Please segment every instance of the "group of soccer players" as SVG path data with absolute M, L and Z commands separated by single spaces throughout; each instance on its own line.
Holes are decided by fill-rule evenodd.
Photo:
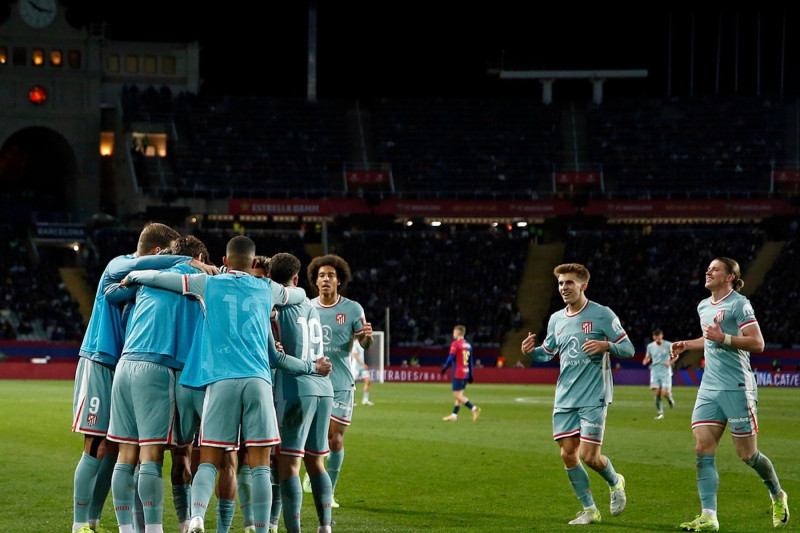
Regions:
M 770 495 L 773 527 L 783 528 L 789 520 L 788 498 L 768 457 L 757 449 L 757 386 L 750 362 L 750 353 L 764 351 L 764 341 L 750 301 L 739 292 L 744 285 L 738 263 L 728 257 L 719 257 L 711 261 L 706 271 L 705 286 L 712 294 L 697 306 L 703 335 L 698 338 L 667 343 L 660 330 L 654 331 L 654 342 L 648 345 L 645 363 L 653 362 L 655 370 L 651 385 L 655 392 L 658 419 L 663 418 L 662 395 L 672 406 L 673 400 L 668 391 L 671 366 L 682 352 L 688 349 L 703 350 L 706 363 L 692 414 L 692 428 L 696 445 L 697 484 L 702 510 L 695 519 L 679 524 L 684 531 L 718 531 L 717 500 L 719 477 L 716 465 L 716 449 L 728 424 L 738 456 L 759 475 Z M 557 380 L 553 416 L 553 438 L 558 443 L 569 481 L 583 508 L 569 524 L 582 525 L 600 522 L 601 516 L 590 489 L 590 482 L 584 463 L 601 476 L 610 488 L 610 513 L 616 517 L 624 511 L 627 501 L 625 478 L 616 472 L 610 459 L 601 453 L 608 407 L 613 397 L 613 381 L 609 356 L 633 358 L 634 348 L 615 313 L 607 307 L 591 301 L 585 295 L 590 277 L 589 269 L 577 262 L 556 266 L 554 272 L 565 307 L 551 315 L 545 337 L 540 346 L 535 346 L 536 336 L 530 332 L 521 345 L 522 353 L 535 361 L 549 361 L 558 354 L 560 361 L 560 372 Z
M 354 340 L 367 350 L 372 342 L 372 330 L 359 304 L 338 294 L 352 278 L 347 262 L 334 254 L 313 258 L 307 273 L 320 296 L 310 301 L 299 284 L 300 260 L 284 252 L 269 259 L 269 278 L 258 275 L 265 262 L 257 258 L 254 241 L 241 235 L 228 241 L 221 271 L 208 263 L 208 252 L 197 238 L 181 235 L 163 224 L 150 224 L 142 230 L 136 253 L 115 258 L 104 270 L 80 355 L 75 384 L 73 431 L 84 434 L 84 451 L 75 472 L 73 532 L 101 531 L 100 514 L 110 488 L 120 533 L 159 533 L 163 531 L 163 485 L 161 469 L 165 450 L 173 452 L 173 496 L 181 531 L 205 532 L 205 512 L 219 471 L 217 532 L 229 531 L 237 484 L 246 531 L 276 531 L 281 507 L 287 531 L 300 531 L 301 488 L 299 465 L 304 460 L 318 515 L 318 532 L 330 532 L 334 492 L 344 456 L 343 436 L 352 418 L 354 383 L 348 359 Z M 191 453 L 193 441 L 199 448 L 199 456 Z
M 347 262 L 334 254 L 313 258 L 307 269 L 308 280 L 320 294 L 311 301 L 298 286 L 300 261 L 291 254 L 278 253 L 269 260 L 269 278 L 258 277 L 255 243 L 244 235 L 232 238 L 226 247 L 223 272 L 206 262 L 209 254 L 202 243 L 160 224 L 150 224 L 142 231 L 135 253 L 113 259 L 102 274 L 76 371 L 73 431 L 84 434 L 84 452 L 75 470 L 73 533 L 97 532 L 104 501 L 111 489 L 120 533 L 135 533 L 134 509 L 140 504 L 145 533 L 163 532 L 163 486 L 161 469 L 165 450 L 173 450 L 173 493 L 182 531 L 205 533 L 205 513 L 221 468 L 220 484 L 239 485 L 246 530 L 262 533 L 277 531 L 277 509 L 282 508 L 286 530 L 299 533 L 303 487 L 298 473 L 304 461 L 317 512 L 318 533 L 330 532 L 334 494 L 344 458 L 344 433 L 351 422 L 355 387 L 349 361 L 354 341 L 366 350 L 372 345 L 372 328 L 359 304 L 340 295 L 352 277 Z M 648 349 L 648 356 L 666 368 L 686 349 L 703 349 L 706 365 L 692 415 L 701 514 L 679 526 L 686 531 L 718 531 L 716 449 L 726 426 L 730 424 L 737 455 L 761 477 L 771 497 L 773 526 L 782 528 L 789 519 L 788 498 L 769 459 L 757 449 L 756 386 L 748 355 L 765 347 L 751 303 L 739 293 L 743 283 L 737 261 L 719 256 L 707 268 L 705 285 L 712 295 L 698 305 L 702 337 L 668 343 L 670 359 L 664 363 Z M 537 362 L 561 358 L 553 414 L 553 431 L 570 483 L 583 508 L 569 524 L 582 525 L 601 521 L 584 464 L 600 474 L 609 485 L 611 515 L 621 515 L 627 504 L 626 481 L 601 452 L 608 406 L 614 393 L 609 356 L 631 358 L 635 351 L 615 312 L 586 298 L 590 273 L 583 264 L 567 263 L 553 270 L 566 308 L 551 315 L 544 341 L 537 347 L 532 333 L 521 343 L 522 352 Z M 219 510 L 227 509 L 218 521 L 218 532 L 230 527 L 232 491 L 219 488 Z M 194 440 L 199 446 L 199 459 L 192 463 L 187 448 Z M 664 347 L 662 332 L 657 331 L 654 350 Z M 239 477 L 233 477 L 235 452 L 239 455 Z

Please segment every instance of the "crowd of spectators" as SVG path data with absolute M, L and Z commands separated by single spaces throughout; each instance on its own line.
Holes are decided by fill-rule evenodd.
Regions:
M 553 194 L 553 169 L 568 162 L 602 168 L 607 194 L 657 197 L 661 195 L 762 195 L 769 189 L 769 170 L 791 156 L 787 132 L 794 131 L 790 105 L 762 98 L 628 99 L 606 98 L 601 105 L 546 106 L 531 98 L 471 100 L 379 98 L 353 104 L 337 100 L 310 102 L 303 99 L 171 94 L 168 89 L 125 87 L 121 96 L 127 132 L 136 121 L 171 122 L 168 150 L 169 177 L 147 183 L 170 187 L 173 196 L 254 197 L 325 197 L 343 190 L 343 164 L 360 160 L 391 164 L 396 196 L 481 198 L 534 197 Z M 404 344 L 436 344 L 446 342 L 453 323 L 465 323 L 477 342 L 499 342 L 508 330 L 521 325 L 516 292 L 526 256 L 527 233 L 450 227 L 424 230 L 356 231 L 339 236 L 333 248 L 349 260 L 356 278 L 348 293 L 377 318 L 389 307 L 393 339 Z M 620 227 L 568 233 L 566 261 L 585 262 L 593 274 L 589 296 L 616 309 L 636 345 L 646 342 L 653 326 L 676 338 L 698 333 L 693 306 L 705 296 L 702 277 L 706 265 L 716 255 L 734 256 L 745 270 L 767 236 L 759 228 L 719 227 Z M 18 235 L 7 234 L 3 240 L 0 334 L 5 337 L 38 336 L 52 339 L 79 337 L 81 328 L 75 325 L 76 308 L 52 265 L 41 266 L 42 258 Z M 778 346 L 800 346 L 790 322 L 796 294 L 780 282 L 797 269 L 798 237 L 793 235 L 763 286 L 753 296 L 768 343 Z M 138 230 L 106 227 L 91 234 L 86 267 L 92 289 L 110 258 L 135 251 Z M 301 231 L 248 230 L 260 250 L 294 252 L 305 265 L 309 261 Z M 219 265 L 232 230 L 205 229 L 194 231 L 208 245 L 214 263 Z M 766 305 L 784 291 L 788 296 L 779 307 Z M 554 290 L 553 309 L 561 304 Z M 142 161 L 136 166 L 146 178 Z
M 127 116 L 170 121 L 167 160 L 160 180 L 152 180 L 152 169 L 139 163 L 143 187 L 154 183 L 176 197 L 317 197 L 345 194 L 344 173 L 346 163 L 390 164 L 397 196 L 505 198 L 554 195 L 554 172 L 563 169 L 602 171 L 606 194 L 631 196 L 687 195 L 763 196 L 770 191 L 770 171 L 797 157 L 785 141 L 794 130 L 796 119 L 789 104 L 758 97 L 670 99 L 606 98 L 602 104 L 545 105 L 532 98 L 476 99 L 417 99 L 379 98 L 353 103 L 333 99 L 310 102 L 302 99 L 171 94 L 150 87 L 141 93 L 135 87 L 126 89 L 122 97 Z
M 466 324 L 472 341 L 479 344 L 498 345 L 510 330 L 520 328 L 522 321 L 516 302 L 530 242 L 527 232 L 502 228 L 480 229 L 446 225 L 440 228 L 348 231 L 336 236 L 331 250 L 348 259 L 354 279 L 343 294 L 361 303 L 376 329 L 391 328 L 393 345 L 447 345 L 453 324 Z M 583 262 L 593 274 L 587 292 L 590 299 L 614 308 L 635 345 L 643 348 L 655 327 L 662 328 L 669 339 L 698 337 L 697 303 L 709 295 L 704 287 L 704 270 L 713 258 L 724 254 L 737 260 L 745 272 L 768 237 L 764 229 L 742 225 L 650 226 L 637 225 L 567 231 L 564 262 Z M 81 340 L 83 328 L 78 306 L 60 279 L 57 263 L 46 253 L 32 253 L 24 235 L 7 225 L 0 228 L 4 248 L 0 261 L 4 277 L 0 289 L 0 338 L 24 340 Z M 800 335 L 791 323 L 800 310 L 797 288 L 789 282 L 800 268 L 800 236 L 794 223 L 782 251 L 751 298 L 769 348 L 798 348 Z M 89 284 L 93 290 L 107 262 L 119 254 L 135 252 L 139 229 L 110 227 L 92 231 L 86 263 Z M 297 230 L 248 230 L 260 253 L 270 255 L 285 250 L 302 259 L 301 283 L 312 297 L 314 292 L 304 275 L 309 259 L 303 234 Z M 198 229 L 193 233 L 207 244 L 213 264 L 221 265 L 226 243 L 238 231 L 227 229 Z M 564 306 L 554 286 L 550 296 L 551 312 Z M 547 316 L 538 331 L 544 336 Z
M 768 237 L 763 230 L 746 226 L 710 225 L 706 226 L 672 227 L 628 226 L 570 232 L 567 237 L 564 262 L 582 262 L 590 270 L 591 276 L 587 291 L 589 299 L 610 307 L 616 312 L 634 345 L 641 348 L 651 341 L 651 333 L 656 328 L 662 328 L 666 339 L 697 338 L 701 333 L 696 308 L 698 303 L 710 294 L 704 286 L 706 268 L 715 257 L 724 256 L 737 260 L 744 273 Z M 563 306 L 559 294 L 553 293 L 551 306 L 554 310 Z M 759 307 L 757 316 L 762 317 L 766 310 Z
M 508 330 L 517 325 L 516 294 L 525 264 L 529 240 L 526 232 L 440 227 L 439 229 L 404 231 L 361 231 L 350 234 L 343 240 L 341 252 L 351 265 L 354 279 L 346 295 L 362 304 L 374 327 L 383 322 L 388 307 L 393 343 L 412 345 L 436 345 L 450 343 L 453 325 L 465 324 L 471 340 L 478 343 L 500 343 Z
M 533 196 L 542 190 L 552 190 L 552 171 L 561 150 L 560 115 L 557 109 L 537 104 L 531 99 L 516 98 L 501 100 L 493 99 L 477 103 L 473 100 L 447 99 L 425 100 L 413 99 L 383 99 L 370 102 L 368 106 L 373 125 L 376 160 L 391 163 L 399 194 L 413 195 L 423 193 L 429 195 L 489 198 L 513 195 Z
M 742 98 L 717 99 L 636 99 L 610 100 L 588 111 L 588 131 L 592 160 L 603 166 L 607 192 L 614 194 L 657 195 L 694 194 L 747 196 L 766 193 L 770 186 L 770 171 L 774 165 L 780 165 L 789 158 L 784 148 L 789 108 L 766 99 Z
M 503 231 L 457 230 L 452 228 L 439 231 L 364 231 L 344 232 L 332 252 L 342 254 L 351 266 L 354 280 L 343 293 L 362 304 L 375 329 L 385 328 L 385 308 L 390 308 L 392 334 L 397 343 L 427 345 L 449 342 L 452 324 L 467 323 L 473 340 L 484 343 L 498 343 L 509 328 L 520 327 L 520 318 L 516 303 L 516 292 L 527 252 L 528 234 Z M 256 242 L 257 253 L 269 255 L 280 252 L 292 253 L 301 260 L 300 284 L 312 298 L 316 293 L 306 277 L 305 269 L 311 259 L 306 250 L 303 233 L 297 231 L 248 230 L 246 234 Z M 107 262 L 117 255 L 135 250 L 138 229 L 105 228 L 93 234 L 96 261 L 92 260 L 95 284 Z M 198 229 L 192 233 L 207 245 L 213 264 L 222 265 L 226 242 L 238 232 L 227 229 Z
M 83 334 L 83 322 L 77 301 L 71 295 L 60 276 L 57 262 L 49 259 L 45 250 L 39 252 L 32 250 L 24 231 L 10 225 L 2 225 L 0 229 L 0 241 L 4 245 L 0 255 L 0 271 L 4 274 L 0 286 L 0 339 L 13 340 L 44 340 L 57 341 L 81 339 Z
M 767 346 L 771 348 L 800 349 L 800 331 L 795 323 L 796 317 L 800 316 L 800 284 L 795 281 L 800 269 L 800 237 L 797 220 L 790 224 L 785 245 L 769 270 L 761 286 L 751 299 L 758 318 Z
M 334 100 L 314 104 L 300 98 L 267 98 L 263 97 L 192 95 L 182 93 L 174 97 L 168 93 L 158 93 L 151 87 L 141 93 L 134 87 L 125 87 L 122 98 L 128 129 L 136 119 L 158 122 L 170 133 L 167 154 L 169 169 L 156 179 L 152 175 L 154 171 L 140 161 L 136 171 L 142 174 L 138 177 L 145 193 L 178 197 L 224 198 L 233 197 L 274 197 L 288 194 L 319 197 L 342 185 L 342 170 L 346 155 L 347 112 L 343 102 Z

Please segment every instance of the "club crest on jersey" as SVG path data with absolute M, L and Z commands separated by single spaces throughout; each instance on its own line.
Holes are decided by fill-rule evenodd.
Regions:
M 96 425 L 98 421 L 98 416 L 95 414 L 89 414 L 87 417 L 87 422 L 88 426 L 92 427 Z
M 725 310 L 721 309 L 722 310 L 718 310 L 715 317 L 715 321 L 716 323 L 720 323 L 724 320 Z
M 335 317 L 335 320 L 338 325 L 344 325 L 346 321 L 346 314 L 344 313 L 337 313 Z
M 593 325 L 592 321 L 585 321 L 581 323 L 581 328 L 583 333 L 587 334 L 592 332 L 593 326 Z

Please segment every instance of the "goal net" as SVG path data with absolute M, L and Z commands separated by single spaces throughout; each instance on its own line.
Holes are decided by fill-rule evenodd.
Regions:
M 373 382 L 377 382 L 384 383 L 385 342 L 385 332 L 381 331 L 373 331 L 373 342 L 369 350 L 366 350 L 364 356 L 364 362 L 368 365 L 370 373 L 370 377 Z

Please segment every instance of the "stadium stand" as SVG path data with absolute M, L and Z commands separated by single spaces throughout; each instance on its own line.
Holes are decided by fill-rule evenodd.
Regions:
M 341 183 L 341 168 L 349 149 L 346 143 L 346 112 L 343 103 L 336 101 L 310 103 L 302 99 L 279 99 L 248 97 L 213 97 L 197 98 L 182 94 L 176 97 L 171 107 L 175 136 L 168 157 L 170 165 L 162 179 L 140 179 L 145 194 L 163 194 L 165 189 L 176 197 L 203 198 L 283 197 L 288 196 L 316 197 L 325 196 Z M 139 105 L 129 110 L 137 118 L 144 112 Z
M 57 341 L 81 339 L 83 334 L 83 325 L 78 303 L 72 296 L 59 276 L 58 263 L 46 250 L 39 251 L 32 247 L 24 229 L 3 223 L 0 227 L 0 240 L 4 247 L 0 255 L 0 269 L 3 273 L 3 279 L 0 285 L 0 337 L 7 340 L 40 341 Z
M 439 345 L 449 343 L 453 325 L 466 324 L 473 342 L 498 344 L 513 325 L 517 289 L 524 265 L 529 241 L 526 233 L 460 228 L 452 228 L 439 231 L 427 230 L 404 231 L 365 231 L 351 234 L 343 243 L 342 252 L 353 269 L 354 280 L 346 295 L 359 301 L 372 321 L 378 324 L 384 318 L 386 306 L 390 308 L 392 335 L 396 344 Z
M 157 195 L 170 188 L 174 198 L 325 198 L 342 194 L 342 163 L 364 153 L 370 161 L 390 162 L 396 183 L 395 197 L 493 199 L 553 196 L 553 167 L 577 155 L 566 144 L 561 108 L 521 99 L 470 101 L 461 100 L 375 99 L 359 105 L 369 138 L 353 140 L 348 105 L 341 100 L 310 103 L 297 99 L 198 96 L 127 87 L 122 96 L 130 124 L 140 120 L 171 121 L 177 134 L 156 180 L 146 162 L 135 165 L 142 193 Z M 586 127 L 576 133 L 590 150 L 580 155 L 604 170 L 607 197 L 709 196 L 765 197 L 769 190 L 768 175 L 772 164 L 792 154 L 784 145 L 791 124 L 786 120 L 792 107 L 754 98 L 701 100 L 609 99 L 601 106 L 586 107 Z M 485 225 L 447 225 L 441 229 L 352 231 L 346 223 L 331 226 L 332 250 L 348 258 L 356 276 L 348 295 L 363 303 L 370 317 L 382 317 L 387 306 L 391 309 L 393 344 L 437 345 L 446 342 L 451 324 L 465 322 L 477 343 L 499 344 L 514 323 L 516 294 L 531 236 L 489 228 Z M 735 257 L 745 270 L 768 236 L 760 225 L 646 225 L 565 230 L 570 221 L 556 221 L 545 237 L 567 242 L 565 261 L 584 261 L 593 273 L 589 296 L 616 309 L 637 346 L 643 345 L 656 324 L 674 338 L 696 334 L 694 305 L 705 296 L 702 286 L 702 269 L 716 254 Z M 752 296 L 769 343 L 782 347 L 800 346 L 799 335 L 786 325 L 791 314 L 774 311 L 766 303 L 782 291 L 779 279 L 798 269 L 797 236 L 791 238 L 761 289 Z M 137 230 L 124 223 L 91 232 L 86 265 L 90 284 L 95 285 L 104 266 L 115 255 L 135 251 Z M 294 252 L 306 265 L 312 252 L 301 230 L 247 229 L 260 250 Z M 21 289 L 18 275 L 8 275 L 3 286 L 5 309 L 47 281 L 54 283 L 44 292 L 58 295 L 58 281 L 40 271 L 35 285 Z M 207 242 L 213 262 L 220 265 L 225 243 L 235 232 L 203 224 L 185 229 Z M 5 312 L 2 335 L 29 335 L 29 308 Z M 6 253 L 3 268 L 9 274 L 23 266 L 27 277 L 38 265 Z M 79 328 L 54 326 L 43 322 L 36 336 L 78 336 Z M 561 305 L 555 291 L 549 296 L 553 310 Z M 723 251 L 711 246 L 722 241 Z
M 663 329 L 667 339 L 695 338 L 701 335 L 695 306 L 709 294 L 704 287 L 705 268 L 717 256 L 735 257 L 744 273 L 766 239 L 765 233 L 762 229 L 722 226 L 671 227 L 627 226 L 596 230 L 583 230 L 571 232 L 567 235 L 564 262 L 583 262 L 592 274 L 587 294 L 590 299 L 614 309 L 635 346 L 644 347 L 651 339 L 651 331 L 657 327 Z M 563 305 L 558 294 L 554 292 L 551 307 L 556 310 Z M 758 306 L 758 317 L 762 317 L 763 309 Z M 542 331 L 547 331 L 545 322 Z
M 424 194 L 428 195 L 488 198 L 536 194 L 539 190 L 551 190 L 554 158 L 558 156 L 560 147 L 559 114 L 554 108 L 538 105 L 530 99 L 484 100 L 477 106 L 474 100 L 444 99 L 383 99 L 371 102 L 368 106 L 373 120 L 377 160 L 391 163 L 400 194 L 406 196 Z
M 784 147 L 787 107 L 774 104 L 769 99 L 743 98 L 715 99 L 613 99 L 588 111 L 588 132 L 593 159 L 603 166 L 608 193 L 623 195 L 630 194 L 649 197 L 680 194 L 696 196 L 732 196 L 745 197 L 765 194 L 769 188 L 769 173 L 773 164 L 786 158 Z
M 768 272 L 761 287 L 751 298 L 754 307 L 757 311 L 763 334 L 768 347 L 800 350 L 800 339 L 794 321 L 800 311 L 800 291 L 797 284 L 792 281 L 796 278 L 800 264 L 800 235 L 797 230 L 797 221 L 788 228 L 790 233 L 784 247 Z

